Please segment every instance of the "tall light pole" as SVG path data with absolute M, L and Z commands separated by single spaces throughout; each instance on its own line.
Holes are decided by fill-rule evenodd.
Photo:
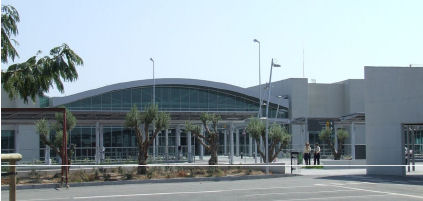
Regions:
M 252 40 L 256 43 L 258 43 L 259 51 L 258 57 L 259 63 L 258 62 L 259 70 L 259 103 L 260 101 L 258 117 L 259 119 L 262 115 L 262 107 L 263 103 L 262 96 L 261 87 L 262 89 L 261 84 L 261 65 L 260 58 L 261 60 L 260 56 L 261 58 L 260 52 L 261 46 L 260 41 L 259 41 L 256 39 Z
M 272 58 L 271 64 L 270 75 L 268 89 L 268 94 L 266 108 L 266 122 L 265 139 L 265 144 L 266 168 L 266 174 L 269 174 L 269 158 L 268 141 L 268 136 L 269 130 L 268 132 L 269 116 L 269 108 L 270 102 L 269 104 L 271 92 L 271 87 L 272 71 L 273 67 L 282 67 L 278 64 L 275 64 Z
M 150 61 L 152 61 L 153 67 L 153 94 L 152 101 L 154 108 L 155 106 L 155 70 L 154 66 L 155 62 L 154 62 L 153 58 L 150 58 Z M 156 155 L 156 139 L 153 139 L 153 158 L 155 161 Z M 153 135 L 155 131 L 155 124 L 153 119 Z
M 260 118 L 262 115 L 262 107 L 263 103 L 262 96 L 261 87 L 262 89 L 261 82 L 261 57 L 260 53 L 261 49 L 261 42 L 256 39 L 254 39 L 253 42 L 258 43 L 259 50 L 258 55 L 259 77 L 259 109 L 257 117 Z M 255 147 L 255 163 L 257 163 L 257 143 L 254 144 L 256 144 Z M 260 138 L 260 148 L 262 148 L 262 138 Z M 261 160 L 262 162 L 262 159 Z
M 153 98 L 152 101 L 154 105 L 155 103 L 155 65 L 154 67 L 155 62 L 154 62 L 153 58 L 150 58 L 150 61 L 152 61 L 153 67 Z

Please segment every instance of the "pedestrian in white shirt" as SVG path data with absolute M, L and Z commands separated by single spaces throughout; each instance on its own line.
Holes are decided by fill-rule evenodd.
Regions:
M 321 150 L 318 144 L 316 142 L 314 149 L 314 165 L 316 165 L 316 161 L 317 161 L 317 165 L 320 165 L 320 152 Z
M 310 164 L 311 156 L 311 148 L 309 143 L 308 142 L 305 144 L 303 157 L 305 161 L 306 166 L 307 165 L 310 165 L 311 163 Z

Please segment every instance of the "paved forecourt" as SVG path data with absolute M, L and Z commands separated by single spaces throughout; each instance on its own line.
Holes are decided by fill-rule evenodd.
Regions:
M 27 201 L 36 201 L 75 200 L 94 200 L 98 201 L 115 200 L 123 201 L 126 200 L 154 200 L 158 201 L 171 200 L 221 200 L 328 200 L 423 200 L 423 180 L 419 178 L 406 179 L 402 178 L 393 179 L 388 177 L 371 177 L 360 175 L 352 176 L 302 176 L 252 180 L 207 182 L 166 183 L 158 184 L 136 184 L 107 186 L 75 187 L 68 189 L 60 189 L 18 190 L 17 193 L 18 200 Z M 2 191 L 1 200 L 8 200 L 8 195 L 7 191 Z

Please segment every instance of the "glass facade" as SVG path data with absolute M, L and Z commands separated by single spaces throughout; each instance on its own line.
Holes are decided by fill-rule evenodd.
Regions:
M 161 85 L 156 87 L 156 95 L 155 100 L 159 107 L 159 110 L 173 112 L 171 111 L 179 112 L 191 111 L 208 112 L 223 112 L 232 111 L 241 112 L 258 111 L 258 99 L 241 94 L 217 89 L 191 86 L 171 86 Z M 136 105 L 141 109 L 152 103 L 152 86 L 145 87 L 138 87 L 119 90 L 109 92 L 95 96 L 76 101 L 65 105 L 68 109 L 75 111 L 89 111 L 93 110 L 98 111 L 129 111 L 132 105 Z M 268 116 L 275 117 L 278 105 L 272 104 Z M 288 113 L 280 108 L 278 114 L 278 118 L 286 118 Z
M 1 153 L 14 153 L 15 151 L 15 131 L 13 130 L 1 130 Z
M 78 126 L 70 131 L 69 139 L 69 144 L 75 145 L 75 150 L 72 156 L 72 160 L 94 160 L 95 158 L 96 139 L 95 130 L 95 126 Z M 46 145 L 40 140 L 40 160 L 44 160 L 45 156 Z M 53 160 L 54 158 L 58 159 L 55 152 L 51 150 L 50 152 L 50 156 Z M 52 142 L 55 138 L 55 131 L 51 131 L 50 139 Z

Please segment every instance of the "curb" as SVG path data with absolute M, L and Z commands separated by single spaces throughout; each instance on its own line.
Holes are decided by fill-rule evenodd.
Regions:
M 214 181 L 216 182 L 221 181 L 226 181 L 247 180 L 258 179 L 279 178 L 284 177 L 299 176 L 295 174 L 274 174 L 272 175 L 255 175 L 237 176 L 215 177 L 186 178 L 164 179 L 139 180 L 134 180 L 112 181 L 94 182 L 72 183 L 69 184 L 70 187 L 98 186 L 109 185 L 115 185 L 136 184 L 143 184 L 166 183 L 172 183 L 189 182 L 193 182 Z M 31 189 L 58 188 L 58 184 L 27 184 L 25 185 L 17 185 L 16 188 L 18 190 Z M 5 185 L 1 187 L 1 191 L 9 190 L 9 185 Z

